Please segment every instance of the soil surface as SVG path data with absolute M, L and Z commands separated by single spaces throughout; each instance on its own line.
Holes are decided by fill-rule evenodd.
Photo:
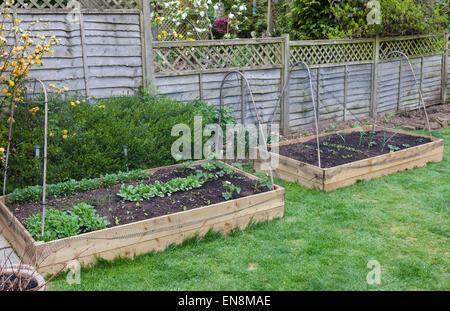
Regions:
M 368 132 L 363 135 L 360 143 L 361 132 L 355 132 L 347 134 L 331 134 L 320 138 L 321 164 L 321 168 L 328 168 L 369 158 L 392 152 L 394 152 L 431 142 L 429 138 L 414 136 L 406 134 L 396 134 L 392 132 L 377 131 L 373 136 L 371 141 L 376 143 L 369 148 L 369 134 Z M 299 161 L 318 166 L 317 145 L 316 138 L 303 143 L 297 143 L 281 146 L 279 148 L 279 154 Z M 389 140 L 385 145 L 382 151 L 382 145 L 385 140 Z M 396 149 L 396 151 L 390 149 Z
M 0 274 L 0 291 L 31 291 L 37 288 L 39 284 L 38 283 L 33 277 L 33 279 L 27 278 L 24 277 L 19 280 L 17 276 L 16 275 L 8 274 Z
M 236 173 L 232 175 L 226 175 L 216 180 L 209 180 L 203 184 L 201 188 L 173 193 L 171 196 L 162 197 L 157 197 L 137 203 L 133 202 L 124 201 L 116 194 L 121 190 L 121 185 L 117 185 L 109 187 L 57 198 L 49 198 L 48 203 L 48 208 L 67 210 L 79 203 L 84 202 L 95 207 L 97 213 L 101 216 L 105 216 L 110 223 L 109 227 L 126 224 L 165 215 L 202 207 L 226 201 L 222 195 L 225 190 L 222 184 L 225 181 L 229 181 L 234 185 L 241 188 L 241 194 L 233 193 L 233 199 L 244 197 L 268 191 L 269 189 L 265 187 L 255 187 L 256 181 L 242 175 Z M 125 184 L 125 185 L 152 184 L 156 181 L 165 182 L 178 177 L 186 177 L 192 174 L 195 174 L 195 170 L 181 169 L 176 170 L 170 169 L 161 169 L 156 172 L 146 180 L 135 182 Z M 7 205 L 20 222 L 24 223 L 31 214 L 41 212 L 41 202 L 31 202 L 31 203 Z M 116 218 L 119 220 L 116 224 Z

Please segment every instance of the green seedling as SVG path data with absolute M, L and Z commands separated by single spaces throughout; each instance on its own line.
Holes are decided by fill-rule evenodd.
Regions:
M 366 132 L 365 131 L 361 131 L 360 133 L 359 144 L 358 146 L 361 146 L 363 138 L 366 134 Z
M 400 148 L 396 146 L 392 145 L 388 145 L 388 147 L 390 150 L 390 152 L 394 152 L 400 150 Z
M 389 123 L 391 119 L 393 116 L 393 114 L 391 113 L 386 113 L 384 117 L 385 122 L 388 123 Z
M 395 133 L 388 138 L 387 139 L 386 132 L 384 132 L 382 144 L 381 151 L 383 152 L 385 147 L 392 138 L 398 134 L 396 133 Z
M 222 184 L 225 190 L 227 190 L 222 193 L 222 195 L 226 201 L 232 199 L 234 193 L 240 194 L 241 192 L 241 188 L 236 186 L 230 182 L 228 181 L 224 181 Z
M 256 187 L 255 190 L 260 188 L 261 187 L 265 187 L 269 189 L 269 190 L 273 190 L 274 188 L 269 176 L 266 174 L 262 172 L 256 172 L 253 174 L 262 180 L 258 182 Z

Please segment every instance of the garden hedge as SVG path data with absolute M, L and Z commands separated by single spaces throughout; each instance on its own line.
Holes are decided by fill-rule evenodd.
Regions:
M 193 128 L 194 115 L 202 115 L 204 124 L 217 123 L 219 113 L 217 109 L 199 101 L 184 103 L 172 100 L 168 98 L 149 95 L 124 96 L 94 101 L 81 101 L 74 98 L 52 98 L 49 103 L 48 170 L 48 183 L 55 183 L 73 179 L 91 178 L 98 177 L 102 174 L 126 170 L 127 161 L 130 169 L 148 168 L 169 165 L 175 162 L 171 155 L 171 145 L 179 137 L 171 137 L 172 125 L 183 123 Z M 42 152 L 39 161 L 35 157 L 35 145 L 43 145 L 44 106 L 41 100 L 34 103 L 26 102 L 17 105 L 13 130 L 13 135 L 7 191 L 41 183 L 42 175 Z M 6 149 L 9 122 L 3 119 L 0 125 L 0 147 Z M 225 110 L 221 121 L 225 123 L 234 121 L 229 110 Z M 128 162 L 124 156 L 123 145 L 128 145 Z M 39 106 L 39 110 L 32 109 Z

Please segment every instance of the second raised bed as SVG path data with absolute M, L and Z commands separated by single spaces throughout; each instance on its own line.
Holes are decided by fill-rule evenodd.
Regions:
M 283 142 L 276 145 L 269 145 L 269 149 L 277 145 L 278 153 L 271 152 L 270 156 L 275 159 L 274 163 L 278 163 L 274 169 L 278 177 L 291 182 L 296 182 L 309 188 L 330 191 L 351 185 L 360 180 L 368 180 L 401 171 L 424 166 L 429 162 L 439 162 L 443 160 L 444 143 L 443 139 L 408 133 L 376 126 L 375 131 L 379 133 L 387 132 L 386 139 L 397 133 L 395 137 L 410 136 L 412 142 L 417 140 L 418 144 L 414 146 L 400 146 L 405 149 L 389 151 L 388 147 L 396 150 L 397 146 L 385 146 L 386 153 L 377 156 L 355 161 L 349 160 L 349 163 L 323 168 L 313 164 L 298 160 L 282 154 L 282 148 L 290 146 L 299 149 L 308 144 L 309 150 L 303 149 L 305 153 L 311 153 L 313 159 L 315 154 L 316 137 L 307 137 Z M 346 129 L 339 132 L 343 141 L 352 133 L 371 132 L 371 127 Z M 338 144 L 326 144 L 329 148 L 322 144 L 327 141 L 330 134 L 324 134 L 319 136 L 321 143 L 322 154 L 329 151 L 339 153 L 330 146 L 342 146 Z M 263 152 L 260 148 L 257 153 L 258 157 L 254 162 L 255 170 L 262 170 L 262 164 L 267 162 L 262 156 Z M 371 148 L 380 148 L 379 142 Z M 365 146 L 360 148 L 365 151 Z M 364 137 L 360 140 L 365 142 Z M 342 157 L 348 156 L 344 153 Z M 352 152 L 347 152 L 350 156 Z

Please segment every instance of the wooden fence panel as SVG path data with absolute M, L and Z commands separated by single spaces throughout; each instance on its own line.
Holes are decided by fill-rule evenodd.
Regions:
M 435 55 L 409 59 L 414 70 L 415 78 L 408 63 L 405 59 L 397 59 L 380 64 L 380 73 L 381 77 L 378 85 L 379 89 L 378 112 L 381 113 L 392 112 L 398 110 L 406 110 L 417 109 L 421 105 L 418 91 L 418 87 L 421 88 L 425 104 L 428 105 L 438 104 L 441 100 L 441 81 L 442 57 L 439 55 Z
M 428 56 L 424 57 L 423 70 L 422 90 L 424 98 L 425 103 L 428 105 L 438 104 L 441 103 L 442 76 L 441 72 L 443 67 L 443 59 L 441 55 L 436 55 L 434 56 Z
M 44 66 L 33 69 L 30 73 L 30 77 L 39 78 L 47 85 L 52 83 L 58 86 L 66 86 L 73 92 L 82 92 L 84 89 L 84 81 L 83 62 L 80 29 L 66 22 L 66 15 L 58 14 L 18 14 L 18 18 L 22 21 L 21 27 L 25 29 L 33 29 L 35 34 L 48 36 L 55 35 L 62 43 L 54 48 L 54 55 L 48 54 L 42 59 Z M 32 25 L 30 24 L 42 18 L 42 22 Z
M 40 79 L 47 85 L 52 83 L 59 87 L 65 86 L 69 88 L 69 93 L 104 98 L 112 96 L 135 93 L 143 84 L 143 65 L 141 28 L 139 11 L 131 10 L 125 14 L 117 14 L 122 12 L 83 11 L 77 16 L 81 16 L 81 23 L 69 23 L 66 12 L 44 10 L 40 13 L 34 10 L 29 14 L 22 10 L 18 14 L 18 18 L 22 20 L 22 28 L 27 29 L 34 21 L 43 20 L 31 27 L 35 34 L 48 36 L 53 35 L 60 40 L 60 44 L 54 48 L 54 55 L 48 54 L 43 59 L 44 66 L 34 68 L 29 75 Z
M 140 14 L 103 15 L 99 14 L 83 14 L 83 24 L 84 30 L 86 58 L 88 71 L 87 80 L 88 90 L 88 95 L 103 98 L 123 94 L 133 94 L 143 83 L 142 52 L 141 46 L 142 42 L 140 32 Z
M 370 107 L 371 95 L 369 91 L 372 84 L 372 68 L 371 64 L 361 64 L 359 65 L 354 65 L 348 66 L 348 72 L 346 104 L 346 110 L 345 114 L 346 120 L 355 120 L 368 117 L 370 113 Z
M 26 25 L 40 18 L 43 22 L 38 25 L 37 32 L 46 35 L 54 34 L 62 43 L 55 48 L 55 54 L 44 58 L 45 65 L 32 71 L 31 76 L 40 78 L 45 83 L 68 87 L 72 93 L 103 98 L 124 94 L 134 94 L 139 87 L 147 87 L 150 82 L 160 94 L 182 101 L 203 100 L 213 105 L 220 105 L 220 86 L 225 75 L 232 71 L 243 71 L 250 84 L 259 114 L 265 123 L 273 121 L 279 123 L 286 118 L 287 126 L 281 124 L 282 128 L 291 132 L 314 126 L 314 113 L 307 71 L 299 65 L 305 61 L 311 68 L 313 91 L 317 102 L 320 122 L 325 123 L 369 117 L 376 110 L 380 113 L 391 111 L 417 108 L 419 104 L 417 87 L 408 63 L 391 53 L 398 50 L 409 56 L 427 105 L 436 104 L 450 98 L 448 44 L 449 36 L 445 47 L 439 36 L 425 36 L 355 40 L 321 40 L 289 41 L 288 37 L 277 38 L 162 42 L 152 42 L 151 31 L 149 24 L 150 8 L 145 9 L 144 0 L 122 2 L 118 0 L 96 0 L 92 1 L 82 1 L 81 23 L 69 23 L 66 16 L 71 11 L 60 1 L 37 3 L 26 9 L 23 1 L 16 2 L 18 16 Z M 233 107 L 235 117 L 239 122 L 254 123 L 256 118 L 247 90 L 238 76 L 234 74 L 224 87 L 223 104 Z M 288 73 L 293 66 L 285 97 L 281 99 L 281 92 Z
M 220 102 L 220 87 L 227 73 L 211 73 L 188 75 L 155 77 L 158 94 L 186 102 L 201 99 L 212 105 L 219 106 Z M 277 107 L 280 102 L 279 96 L 280 92 L 280 69 L 270 69 L 266 70 L 257 70 L 245 72 L 246 78 L 248 79 L 258 111 L 265 124 L 272 120 L 276 122 L 280 122 L 280 111 Z M 235 74 L 230 74 L 224 83 L 223 94 L 223 105 L 227 107 L 233 107 L 234 116 L 239 123 L 244 115 L 245 124 L 253 124 L 256 119 L 256 114 L 252 105 L 247 87 L 242 83 L 239 75 Z

